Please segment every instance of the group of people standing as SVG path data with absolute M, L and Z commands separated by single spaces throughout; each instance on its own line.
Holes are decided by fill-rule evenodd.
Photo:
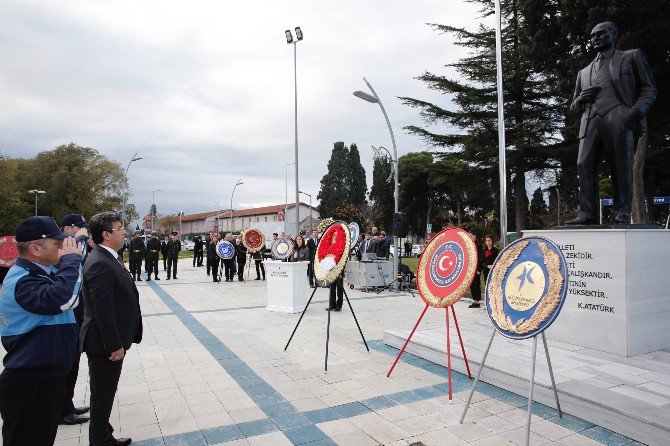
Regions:
M 147 276 L 147 281 L 150 281 L 153 273 L 155 280 L 161 280 L 158 276 L 158 268 L 159 254 L 163 254 L 163 261 L 164 271 L 167 271 L 167 280 L 173 279 L 177 279 L 177 269 L 179 254 L 182 248 L 177 232 L 172 232 L 170 240 L 167 236 L 163 242 L 159 241 L 156 233 L 151 234 L 151 238 L 145 242 L 140 236 L 139 231 L 134 231 L 132 239 L 128 242 L 129 258 L 129 267 L 134 281 L 142 281 L 141 277 L 142 263 L 143 259 Z
M 6 353 L 3 359 L 4 368 L 0 376 L 0 415 L 3 420 L 2 435 L 4 445 L 54 445 L 58 424 L 77 424 L 89 421 L 87 414 L 90 410 L 89 444 L 93 446 L 125 446 L 133 441 L 129 438 L 115 438 L 109 422 L 125 355 L 133 343 L 139 343 L 142 338 L 142 322 L 138 291 L 133 277 L 127 269 L 118 253 L 123 248 L 126 236 L 119 213 L 103 212 L 92 217 L 88 224 L 81 214 L 69 214 L 62 219 L 60 227 L 52 217 L 40 216 L 29 218 L 19 224 L 15 232 L 18 257 L 5 278 L 0 293 L 0 337 Z M 75 407 L 72 400 L 82 352 L 86 353 L 88 361 L 90 396 L 90 407 Z
M 231 233 L 227 233 L 223 238 L 217 233 L 211 233 L 205 242 L 200 244 L 200 246 L 207 246 L 207 259 L 206 268 L 208 277 L 211 274 L 213 282 L 221 282 L 221 272 L 226 282 L 233 282 L 236 275 L 239 282 L 244 282 L 244 271 L 249 253 L 247 248 L 242 242 L 241 238 L 234 239 Z M 255 262 L 257 276 L 255 280 L 266 280 L 265 269 L 262 263 L 262 252 L 258 251 L 250 254 L 251 259 Z M 222 240 L 229 242 L 233 247 L 233 254 L 231 258 L 225 259 L 221 259 L 217 252 L 217 245 Z M 198 248 L 199 243 L 196 243 L 194 250 Z M 201 262 L 198 266 L 202 266 Z

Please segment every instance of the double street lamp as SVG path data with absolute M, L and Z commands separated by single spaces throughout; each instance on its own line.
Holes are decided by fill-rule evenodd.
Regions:
M 287 44 L 293 44 L 294 48 L 294 83 L 295 109 L 294 113 L 295 123 L 295 190 L 296 212 L 296 231 L 299 232 L 300 219 L 299 218 L 299 193 L 298 174 L 299 170 L 298 155 L 298 137 L 297 114 L 297 42 L 302 41 L 303 39 L 303 33 L 300 27 L 295 28 L 296 37 L 295 41 L 290 30 L 286 30 L 285 33 Z M 285 222 L 286 220 L 286 213 L 285 215 Z
M 366 78 L 362 78 L 370 90 L 372 95 L 359 90 L 354 92 L 353 95 L 370 103 L 377 103 L 380 107 L 386 121 L 390 133 L 393 149 L 394 182 L 394 213 L 398 214 L 398 161 L 396 144 L 393 131 L 387 114 L 381 101 L 375 91 Z M 397 278 L 398 268 L 398 264 L 397 255 L 393 255 L 393 278 Z M 396 232 L 394 230 L 394 253 L 399 253 L 397 241 L 398 240 Z M 396 287 L 398 286 L 396 281 Z
M 230 232 L 232 233 L 234 229 L 234 222 L 233 217 L 234 219 L 233 203 L 233 199 L 234 193 L 238 185 L 244 184 L 242 180 L 242 178 L 240 178 L 235 185 L 231 194 L 231 203 L 230 210 L 231 214 L 230 223 Z
M 139 152 L 136 152 L 135 154 L 129 162 L 125 170 L 124 175 L 125 189 L 123 194 L 122 205 L 122 227 L 125 228 L 126 226 L 126 205 L 128 190 L 129 189 L 128 184 L 127 174 L 131 164 L 135 161 L 138 161 L 144 158 L 137 156 Z
M 179 220 L 179 238 L 181 241 L 182 237 L 182 216 L 184 216 L 184 212 L 185 211 L 181 210 L 178 212 Z
M 38 195 L 43 194 L 47 193 L 46 192 L 42 190 L 32 189 L 34 190 L 29 190 L 28 193 L 34 193 L 35 195 L 35 216 L 38 216 Z

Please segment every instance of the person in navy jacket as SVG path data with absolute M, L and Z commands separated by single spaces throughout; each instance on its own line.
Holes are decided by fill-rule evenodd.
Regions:
M 2 435 L 4 445 L 28 445 L 32 446 L 53 445 L 66 392 L 66 378 L 77 356 L 77 326 L 72 308 L 76 305 L 75 286 L 79 278 L 82 247 L 76 243 L 74 238 L 62 233 L 52 217 L 39 216 L 26 219 L 16 228 L 15 235 L 19 256 L 15 265 L 10 268 L 0 293 L 0 333 L 2 344 L 7 352 L 3 360 L 4 369 L 0 375 L 0 414 L 3 420 Z

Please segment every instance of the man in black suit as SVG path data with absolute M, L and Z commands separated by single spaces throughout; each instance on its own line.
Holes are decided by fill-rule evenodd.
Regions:
M 163 262 L 164 267 L 164 271 L 167 271 L 167 266 L 168 248 L 168 244 L 169 240 L 167 236 L 165 236 L 163 241 L 161 241 L 161 251 Z
M 88 256 L 84 264 L 83 277 L 84 319 L 80 334 L 79 345 L 80 351 L 87 352 L 90 378 L 90 411 L 89 442 L 91 446 L 128 445 L 133 441 L 128 438 L 116 439 L 112 436 L 113 430 L 109 420 L 122 368 L 125 353 L 133 343 L 140 343 L 142 336 L 142 324 L 138 290 L 129 272 L 116 256 L 115 252 L 123 243 L 125 233 L 119 213 L 103 212 L 92 217 L 89 223 L 90 236 L 97 245 Z
M 582 114 L 579 134 L 580 142 L 577 164 L 580 187 L 580 209 L 578 217 L 566 223 L 570 225 L 598 223 L 598 170 L 603 154 L 609 164 L 614 195 L 615 223 L 629 224 L 631 219 L 632 183 L 632 163 L 634 139 L 644 133 L 645 117 L 656 96 L 656 90 L 650 67 L 639 49 L 621 51 L 614 49 L 618 30 L 613 22 L 604 22 L 595 26 L 591 33 L 591 41 L 598 54 L 594 60 L 578 73 L 571 112 Z
M 309 252 L 309 259 L 310 263 L 308 265 L 308 270 L 307 272 L 309 280 L 310 287 L 314 287 L 315 285 L 313 264 L 318 244 L 318 231 L 313 229 L 312 233 L 312 237 L 307 241 L 307 245 Z

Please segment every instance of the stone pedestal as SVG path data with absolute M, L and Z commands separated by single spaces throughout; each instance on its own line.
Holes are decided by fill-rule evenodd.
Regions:
M 670 231 L 657 229 L 562 229 L 550 230 L 524 231 L 524 235 L 534 235 L 546 237 L 559 245 L 566 258 L 570 275 L 567 298 L 559 316 L 546 333 L 548 338 L 623 356 L 633 356 L 664 349 L 670 348 L 670 268 L 665 260 L 670 246 Z
M 301 312 L 306 304 L 310 289 L 308 285 L 307 268 L 309 262 L 291 262 L 271 261 L 265 260 L 264 265 L 266 270 L 267 286 L 267 310 L 286 313 L 294 313 Z

